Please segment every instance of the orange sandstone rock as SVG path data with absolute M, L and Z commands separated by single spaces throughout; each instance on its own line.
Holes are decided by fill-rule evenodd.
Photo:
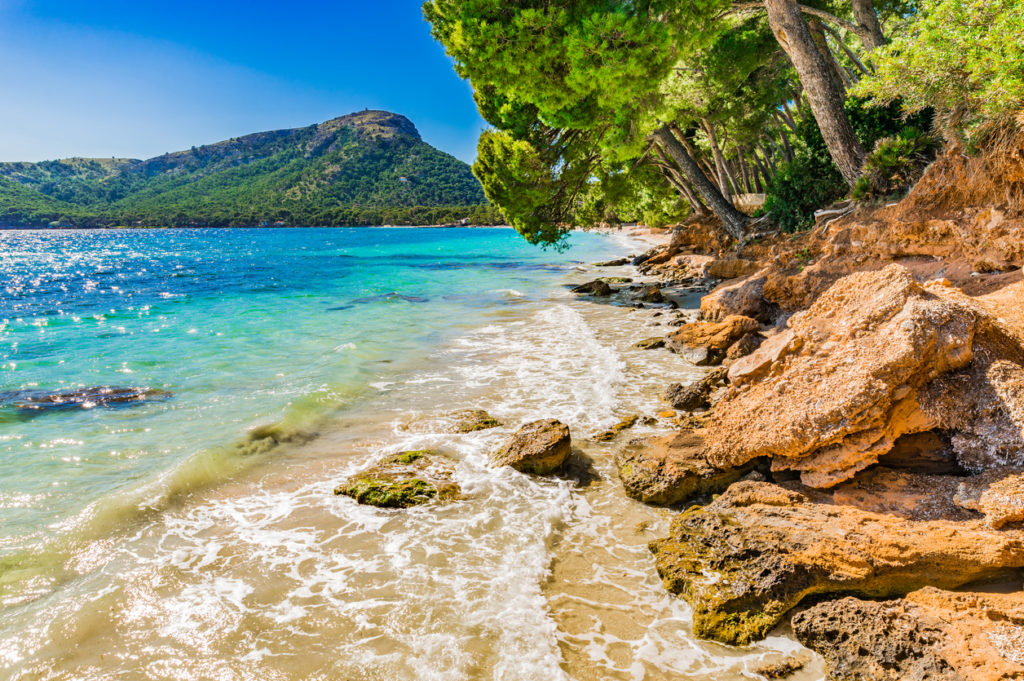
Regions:
M 929 587 L 911 593 L 901 600 L 877 602 L 848 598 L 822 603 L 794 616 L 792 621 L 795 634 L 801 642 L 824 656 L 828 670 L 827 680 L 856 679 L 864 681 L 903 681 L 907 679 L 927 679 L 931 681 L 1006 681 L 1024 678 L 1024 592 L 1019 591 L 1009 594 L 952 592 Z
M 706 436 L 708 461 L 725 469 L 762 456 L 772 457 L 774 470 L 799 470 L 803 483 L 816 487 L 834 486 L 876 462 L 902 436 L 943 427 L 952 431 L 952 444 L 961 463 L 972 471 L 1024 462 L 1024 351 L 1005 327 L 979 303 L 940 282 L 921 286 L 898 264 L 880 270 L 854 274 L 839 281 L 805 311 L 792 316 L 784 330 L 766 340 L 756 351 L 731 365 L 728 376 L 734 387 L 716 406 L 713 424 Z
M 731 315 L 719 322 L 693 322 L 684 325 L 667 337 L 666 341 L 670 348 L 695 364 L 704 365 L 719 363 L 730 346 L 744 336 L 761 328 L 755 319 L 738 315 Z
M 919 521 L 816 501 L 783 486 L 762 482 L 738 481 L 707 507 L 694 507 L 675 517 L 667 537 L 651 543 L 658 570 L 667 589 L 685 598 L 692 605 L 694 634 L 729 644 L 745 644 L 765 636 L 791 608 L 808 595 L 845 593 L 876 597 L 893 597 L 930 585 L 951 589 L 975 580 L 996 578 L 1024 565 L 1024 532 L 1017 530 L 992 530 L 980 520 L 954 522 L 938 520 Z

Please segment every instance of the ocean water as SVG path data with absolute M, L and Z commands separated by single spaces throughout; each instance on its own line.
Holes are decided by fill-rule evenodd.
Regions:
M 566 287 L 596 275 L 591 263 L 643 248 L 623 238 L 577 233 L 567 253 L 536 249 L 507 229 L 389 229 L 41 231 L 0 231 L 0 625 L 0 679 L 746 679 L 758 664 L 801 649 L 781 630 L 760 645 L 739 651 L 694 640 L 687 606 L 661 589 L 645 544 L 666 528 L 671 514 L 626 500 L 614 472 L 615 443 L 591 442 L 587 438 L 630 414 L 654 415 L 665 409 L 656 396 L 670 380 L 692 380 L 699 374 L 670 353 L 636 350 L 633 341 L 668 331 L 653 311 L 576 299 Z M 331 492 L 337 483 L 387 452 L 435 447 L 453 460 L 463 495 L 457 502 L 394 512 L 364 507 Z M 567 422 L 589 471 L 580 479 L 537 479 L 489 466 L 488 456 L 522 421 L 551 416 Z M 452 436 L 450 412 L 483 407 L 505 424 L 494 430 Z M 150 399 L 104 406 L 92 387 L 147 389 Z M 820 663 L 809 656 L 801 681 L 820 678 Z M 634 435 L 665 433 L 666 421 L 638 428 Z M 631 275 L 631 268 L 604 269 L 600 274 Z

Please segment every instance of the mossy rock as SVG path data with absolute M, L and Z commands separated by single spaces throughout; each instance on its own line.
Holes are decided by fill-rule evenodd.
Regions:
M 423 504 L 436 500 L 443 501 L 457 498 L 461 491 L 458 485 L 452 480 L 453 464 L 434 450 L 411 450 L 388 456 L 377 465 L 350 478 L 336 488 L 335 494 L 348 496 L 361 504 L 387 508 L 406 508 Z
M 479 409 L 473 409 L 455 412 L 450 415 L 456 419 L 456 422 L 451 432 L 463 434 L 499 427 L 504 424 L 489 415 L 486 411 Z

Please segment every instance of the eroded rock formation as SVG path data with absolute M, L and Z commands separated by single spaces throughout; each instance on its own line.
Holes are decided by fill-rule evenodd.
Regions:
M 553 473 L 560 469 L 571 453 L 571 438 L 568 426 L 555 419 L 547 419 L 529 423 L 521 427 L 501 449 L 494 454 L 493 461 L 496 466 L 509 466 L 521 472 L 539 475 L 545 475 Z

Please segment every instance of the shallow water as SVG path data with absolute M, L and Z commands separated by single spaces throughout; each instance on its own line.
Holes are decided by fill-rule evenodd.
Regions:
M 62 411 L 0 421 L 0 509 L 6 565 L 0 580 L 0 676 L 22 679 L 747 679 L 757 664 L 800 647 L 782 634 L 743 651 L 697 641 L 689 634 L 689 608 L 660 587 L 645 543 L 666 530 L 670 513 L 625 499 L 610 462 L 617 446 L 585 439 L 632 413 L 655 414 L 663 408 L 656 396 L 668 381 L 692 379 L 697 374 L 672 354 L 632 349 L 631 343 L 660 332 L 651 313 L 574 299 L 564 285 L 591 277 L 580 264 L 619 255 L 630 245 L 595 235 L 578 235 L 566 255 L 532 249 L 509 230 L 395 230 L 1 233 L 6 290 L 0 308 L 0 390 L 117 384 L 167 389 L 173 398 L 129 407 Z M 384 452 L 436 447 L 453 459 L 464 498 L 451 504 L 398 511 L 371 509 L 332 494 L 334 485 Z M 567 422 L 593 473 L 584 481 L 534 478 L 488 466 L 488 455 L 521 421 L 551 416 Z M 449 410 L 484 407 L 507 425 L 467 435 L 447 435 Z M 821 678 L 815 660 L 797 681 Z M 636 436 L 666 428 L 660 424 L 637 429 Z

